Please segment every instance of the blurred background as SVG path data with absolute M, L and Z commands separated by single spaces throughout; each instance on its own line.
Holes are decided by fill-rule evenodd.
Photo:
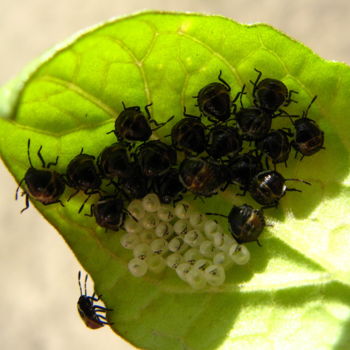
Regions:
M 76 309 L 79 292 L 77 280 L 77 271 L 81 268 L 72 253 L 54 229 L 32 208 L 21 215 L 19 213 L 23 206 L 23 201 L 15 202 L 14 195 L 17 185 L 2 163 L 0 163 L 0 268 L 1 294 L 0 345 L 2 350 L 16 349 L 27 350 L 69 350 L 73 349 L 96 350 L 130 350 L 134 348 L 115 336 L 108 326 L 96 331 L 88 330 L 80 319 Z M 77 31 L 113 17 L 132 13 L 145 9 L 200 12 L 223 15 L 243 23 L 268 23 L 308 46 L 321 56 L 328 59 L 350 63 L 350 1 L 346 0 L 189 0 L 150 0 L 146 1 L 136 0 L 121 1 L 111 0 L 0 0 L 0 45 L 1 51 L 0 86 L 13 77 L 29 62 L 55 44 L 67 38 Z M 93 285 L 89 284 L 89 291 L 93 291 Z

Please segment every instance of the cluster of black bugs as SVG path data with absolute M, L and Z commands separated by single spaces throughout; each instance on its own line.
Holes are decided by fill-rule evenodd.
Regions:
M 151 193 L 155 193 L 163 204 L 174 204 L 182 200 L 185 193 L 192 193 L 195 198 L 205 198 L 213 196 L 231 186 L 236 186 L 237 194 L 242 196 L 248 193 L 261 207 L 256 209 L 247 204 L 233 205 L 227 216 L 221 213 L 206 213 L 210 215 L 219 215 L 227 218 L 230 232 L 238 243 L 257 241 L 266 224 L 263 209 L 276 207 L 287 191 L 301 191 L 286 186 L 287 181 L 307 182 L 299 179 L 285 178 L 277 169 L 278 165 L 286 166 L 292 148 L 303 158 L 314 154 L 324 148 L 324 134 L 315 121 L 307 117 L 309 110 L 315 100 L 316 95 L 300 116 L 289 114 L 284 108 L 296 101 L 297 92 L 287 88 L 283 82 L 272 78 L 261 79 L 262 73 L 255 69 L 258 74 L 256 80 L 252 82 L 252 105 L 245 106 L 242 99 L 247 94 L 245 84 L 232 100 L 230 85 L 222 78 L 221 70 L 217 81 L 204 86 L 195 97 L 199 111 L 197 115 L 188 114 L 184 106 L 184 116 L 172 126 L 170 135 L 150 140 L 152 134 L 172 120 L 173 115 L 163 124 L 154 120 L 149 110 L 151 104 L 144 107 L 144 113 L 139 106 L 126 107 L 123 102 L 123 109 L 115 121 L 114 129 L 108 133 L 115 133 L 117 141 L 103 149 L 96 158 L 83 150 L 68 163 L 65 173 L 61 174 L 50 168 L 58 163 L 58 156 L 54 162 L 46 164 L 41 154 L 41 145 L 37 154 L 43 166 L 38 169 L 33 166 L 30 154 L 30 139 L 27 144 L 29 167 L 16 192 L 17 197 L 19 188 L 23 185 L 26 198 L 26 210 L 29 205 L 28 199 L 36 200 L 45 205 L 57 203 L 64 205 L 60 199 L 67 186 L 73 189 L 68 201 L 81 191 L 86 196 L 79 210 L 79 214 L 90 197 L 96 195 L 97 199 L 90 207 L 90 214 L 84 214 L 94 217 L 98 225 L 108 230 L 118 231 L 122 228 L 126 215 L 136 220 L 127 209 L 127 204 L 136 199 L 140 199 Z M 275 118 L 283 118 L 289 123 L 285 128 L 273 129 L 272 125 Z
M 149 140 L 152 133 L 168 123 L 173 117 L 164 123 L 157 123 L 152 117 L 149 110 L 150 104 L 145 107 L 145 114 L 139 106 L 127 107 L 123 104 L 124 108 L 115 121 L 115 127 L 112 131 L 119 141 L 103 149 L 96 160 L 94 155 L 85 154 L 83 150 L 68 163 L 65 174 L 60 174 L 49 167 L 57 164 L 58 156 L 54 162 L 46 164 L 41 154 L 42 145 L 37 154 L 43 166 L 40 170 L 33 166 L 30 155 L 30 140 L 28 140 L 28 158 L 30 166 L 20 183 L 19 187 L 25 182 L 26 207 L 22 211 L 29 207 L 28 198 L 36 200 L 45 205 L 57 203 L 63 204 L 60 199 L 66 185 L 74 189 L 68 200 L 81 191 L 87 196 L 80 208 L 79 213 L 91 195 L 98 194 L 100 199 L 91 206 L 91 216 L 95 217 L 97 224 L 108 229 L 117 231 L 121 228 L 126 214 L 125 203 L 136 198 L 143 198 L 148 192 L 155 192 L 163 203 L 173 203 L 182 199 L 184 193 L 188 191 L 199 197 L 211 197 L 232 184 L 238 185 L 244 196 L 248 191 L 253 199 L 264 209 L 277 206 L 279 201 L 287 191 L 300 191 L 285 185 L 287 181 L 303 181 L 298 179 L 285 179 L 276 169 L 277 164 L 282 163 L 286 165 L 292 147 L 303 157 L 312 155 L 323 148 L 324 134 L 315 121 L 306 117 L 316 95 L 301 116 L 289 115 L 283 108 L 296 101 L 292 98 L 297 92 L 287 88 L 281 81 L 269 78 L 261 80 L 262 72 L 258 71 L 257 79 L 253 82 L 253 106 L 245 107 L 242 102 L 242 96 L 246 94 L 245 85 L 232 101 L 230 95 L 231 88 L 219 74 L 218 80 L 203 87 L 195 98 L 201 114 L 197 116 L 189 115 L 184 107 L 184 117 L 171 128 L 171 145 L 159 140 Z M 240 207 L 233 206 L 228 218 L 232 233 L 239 242 L 256 241 L 264 225 L 264 221 L 261 210 L 255 210 L 247 204 Z M 278 117 L 288 117 L 293 128 L 272 129 L 272 120 Z M 115 189 L 114 193 L 101 187 L 103 179 L 107 179 Z M 182 153 L 182 161 L 178 164 L 179 153 Z M 273 164 L 275 170 L 270 170 L 269 161 Z M 249 143 L 250 147 L 243 147 L 244 142 Z M 257 223 L 250 228 L 252 220 Z M 255 226 L 262 226 L 257 232 Z M 262 161 L 265 157 L 265 170 Z

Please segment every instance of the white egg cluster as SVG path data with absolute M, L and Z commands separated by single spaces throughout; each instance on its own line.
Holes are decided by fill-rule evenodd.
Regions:
M 225 282 L 225 270 L 234 263 L 240 265 L 246 264 L 250 258 L 250 254 L 247 248 L 243 245 L 238 244 L 231 234 L 225 234 L 223 229 L 216 221 L 209 219 L 203 214 L 196 211 L 187 201 L 179 201 L 175 206 L 161 204 L 156 194 L 150 193 L 141 200 L 132 200 L 127 209 L 136 221 L 130 215 L 125 219 L 124 226 L 126 233 L 122 236 L 120 241 L 122 246 L 133 251 L 133 257 L 128 264 L 129 271 L 136 277 L 141 277 L 148 272 L 159 273 L 168 268 L 173 269 L 180 278 L 197 290 L 208 286 L 219 286 Z

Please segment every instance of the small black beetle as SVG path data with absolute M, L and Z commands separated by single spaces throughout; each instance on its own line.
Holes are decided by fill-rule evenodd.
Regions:
M 105 148 L 99 155 L 97 160 L 97 164 L 99 168 L 102 175 L 103 176 L 110 179 L 117 178 L 126 178 L 131 176 L 133 171 L 133 167 L 131 166 L 131 162 L 128 151 L 129 147 L 124 143 L 120 142 L 111 145 Z
M 276 169 L 276 164 L 279 163 L 284 162 L 287 168 L 287 162 L 290 152 L 291 148 L 291 144 L 287 136 L 292 136 L 291 133 L 282 129 L 278 129 L 270 132 L 262 139 L 255 142 L 256 148 L 265 154 L 268 158 L 266 158 L 266 167 L 269 168 L 268 163 L 268 159 L 269 157 L 272 161 Z
M 324 133 L 319 127 L 314 120 L 307 118 L 308 111 L 315 100 L 316 100 L 317 96 L 315 96 L 312 100 L 307 108 L 303 113 L 301 118 L 300 118 L 295 121 L 291 120 L 294 125 L 296 131 L 295 135 L 295 139 L 291 142 L 296 151 L 296 155 L 299 151 L 302 155 L 301 160 L 306 156 L 310 156 L 318 152 L 320 150 L 325 148 L 323 147 L 324 141 Z
M 223 122 L 230 118 L 231 112 L 231 108 L 230 93 L 231 89 L 227 82 L 222 79 L 221 76 L 222 72 L 220 71 L 218 79 L 221 83 L 216 82 L 208 84 L 201 89 L 198 94 L 199 95 L 194 97 L 197 98 L 197 104 L 200 110 L 210 121 L 215 122 L 219 121 Z
M 260 204 L 265 208 L 277 207 L 280 199 L 285 195 L 286 191 L 293 191 L 300 192 L 302 191 L 297 189 L 291 188 L 287 188 L 285 184 L 286 181 L 297 181 L 302 182 L 306 184 L 311 185 L 311 184 L 303 180 L 297 179 L 285 179 L 281 174 L 276 171 L 267 170 L 259 173 L 253 178 L 249 187 L 249 191 L 253 199 Z
M 65 189 L 65 183 L 62 175 L 53 170 L 49 170 L 50 166 L 57 165 L 58 159 L 58 155 L 55 162 L 51 162 L 46 165 L 41 153 L 42 147 L 41 145 L 37 154 L 42 164 L 42 167 L 47 169 L 37 169 L 33 167 L 30 156 L 30 139 L 28 139 L 27 148 L 27 155 L 30 166 L 26 172 L 23 179 L 20 182 L 16 192 L 15 199 L 18 200 L 18 192 L 23 182 L 25 182 L 25 189 L 21 196 L 26 195 L 25 200 L 26 206 L 21 211 L 21 213 L 29 208 L 29 197 L 38 201 L 45 205 L 51 205 L 49 204 L 60 203 L 63 207 L 63 204 L 59 198 L 63 193 Z
M 149 193 L 150 185 L 150 179 L 143 175 L 137 162 L 135 161 L 130 164 L 131 173 L 129 177 L 120 179 L 116 187 L 121 190 L 124 195 L 130 200 L 135 199 L 141 199 Z
M 257 241 L 260 246 L 258 238 L 262 232 L 266 224 L 264 218 L 263 211 L 258 209 L 253 209 L 249 204 L 245 204 L 240 206 L 233 206 L 228 216 L 228 220 L 230 228 L 231 233 L 238 243 L 244 243 L 253 241 Z
M 188 158 L 184 159 L 180 165 L 179 172 L 179 178 L 182 183 L 186 189 L 190 191 L 196 195 L 207 197 L 211 196 L 217 193 L 217 189 L 226 182 L 228 182 L 228 176 L 226 168 L 222 165 L 213 161 L 200 158 Z
M 257 78 L 255 82 L 250 81 L 253 85 L 253 90 L 254 104 L 259 107 L 272 113 L 278 110 L 282 106 L 288 106 L 292 102 L 297 102 L 291 99 L 291 95 L 298 92 L 291 90 L 288 93 L 288 88 L 280 80 L 268 78 L 263 80 L 259 82 L 262 72 L 256 69 L 255 70 L 258 74 Z
M 254 176 L 260 172 L 263 168 L 260 158 L 253 155 L 252 152 L 248 152 L 239 155 L 235 158 L 230 161 L 228 165 L 230 180 L 231 183 L 239 184 L 241 190 L 243 191 L 242 195 L 244 195 L 248 189 L 251 181 Z
M 184 152 L 188 155 L 195 154 L 197 155 L 205 150 L 206 144 L 206 136 L 205 132 L 206 128 L 204 124 L 200 120 L 200 118 L 186 114 L 186 108 L 183 113 L 186 117 L 182 119 L 173 126 L 171 132 L 172 145 L 176 149 Z
M 178 201 L 182 199 L 181 193 L 186 191 L 183 185 L 179 179 L 179 171 L 175 168 L 170 168 L 168 172 L 161 176 L 154 178 L 153 183 L 153 190 L 158 196 L 161 202 L 167 204 Z
M 97 329 L 102 327 L 106 324 L 107 325 L 114 324 L 106 321 L 106 317 L 98 313 L 98 312 L 102 313 L 106 313 L 108 311 L 113 311 L 113 310 L 98 305 L 94 305 L 94 301 L 99 301 L 102 295 L 95 297 L 95 291 L 92 296 L 88 296 L 87 293 L 86 282 L 87 284 L 88 274 L 85 278 L 84 289 L 84 295 L 83 293 L 80 280 L 81 278 L 81 270 L 78 273 L 78 280 L 80 291 L 80 295 L 79 299 L 77 303 L 77 307 L 79 314 L 81 318 L 84 322 L 86 326 L 92 329 Z
M 92 204 L 90 208 L 90 214 L 84 214 L 87 216 L 94 216 L 98 225 L 105 228 L 110 230 L 117 231 L 121 228 L 124 222 L 125 216 L 128 212 L 124 207 L 124 203 L 122 199 L 116 196 L 104 196 L 99 199 L 97 203 Z
M 242 149 L 242 139 L 238 132 L 236 128 L 224 125 L 215 125 L 210 131 L 209 133 L 207 149 L 208 154 L 215 159 L 218 159 L 226 156 L 232 158 L 236 156 Z
M 271 115 L 261 108 L 257 107 L 251 107 L 247 108 L 241 108 L 235 115 L 235 119 L 243 135 L 241 136 L 245 139 L 249 141 L 259 139 L 265 136 L 269 131 L 271 127 L 272 122 Z
M 76 195 L 80 191 L 82 191 L 88 196 L 80 208 L 79 213 L 83 209 L 84 205 L 92 194 L 98 193 L 100 187 L 102 183 L 101 177 L 95 164 L 95 157 L 91 155 L 84 154 L 82 149 L 80 153 L 71 160 L 68 165 L 66 171 L 66 182 L 69 187 L 76 189 L 76 191 L 70 195 L 68 201 Z
M 261 246 L 260 241 L 259 243 L 258 238 L 262 232 L 266 224 L 262 209 L 254 209 L 249 204 L 244 204 L 240 206 L 233 206 L 228 216 L 220 214 L 212 213 L 205 213 L 208 215 L 220 216 L 228 219 L 229 228 L 231 233 L 234 238 L 239 244 L 244 243 L 255 241 Z
M 156 131 L 163 126 L 173 118 L 173 116 L 169 118 L 167 122 L 162 123 L 158 123 L 152 118 L 148 108 L 153 104 L 149 104 L 145 106 L 147 117 L 142 113 L 139 106 L 125 107 L 124 102 L 123 104 L 124 110 L 120 113 L 115 122 L 115 129 L 109 132 L 110 133 L 114 132 L 116 136 L 120 141 L 125 139 L 129 141 L 146 141 L 151 137 L 152 131 Z M 157 126 L 153 130 L 150 125 L 153 123 Z
M 153 140 L 146 143 L 142 144 L 137 148 L 135 156 L 140 166 L 142 172 L 145 176 L 149 177 L 160 176 L 164 174 L 169 170 L 171 166 L 176 165 L 177 157 L 177 152 L 173 147 L 166 144 L 158 140 Z

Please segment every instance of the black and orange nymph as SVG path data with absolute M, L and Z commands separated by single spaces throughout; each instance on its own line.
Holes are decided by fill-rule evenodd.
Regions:
M 81 271 L 79 271 L 78 276 L 78 280 L 80 291 L 80 296 L 77 303 L 77 307 L 79 314 L 81 318 L 84 322 L 86 326 L 92 329 L 97 329 L 103 327 L 105 324 L 110 325 L 113 323 L 108 322 L 105 316 L 100 314 L 109 311 L 114 311 L 111 309 L 109 309 L 102 306 L 96 305 L 93 303 L 100 300 L 101 295 L 96 296 L 95 291 L 92 296 L 87 295 L 87 290 L 86 286 L 88 275 L 86 275 L 84 285 L 84 295 L 83 293 L 80 280 L 81 278 Z
M 42 147 L 41 145 L 37 153 L 42 165 L 42 169 L 38 169 L 33 166 L 30 155 L 30 139 L 28 139 L 27 150 L 28 159 L 30 166 L 26 172 L 17 189 L 15 198 L 18 199 L 18 191 L 24 182 L 25 187 L 22 195 L 25 195 L 25 200 L 26 206 L 21 211 L 21 213 L 29 208 L 29 198 L 33 199 L 40 202 L 45 205 L 51 205 L 49 204 L 59 203 L 63 206 L 60 198 L 65 189 L 65 182 L 62 175 L 49 168 L 53 165 L 57 165 L 58 159 L 57 155 L 55 162 L 51 162 L 46 164 L 41 154 Z

